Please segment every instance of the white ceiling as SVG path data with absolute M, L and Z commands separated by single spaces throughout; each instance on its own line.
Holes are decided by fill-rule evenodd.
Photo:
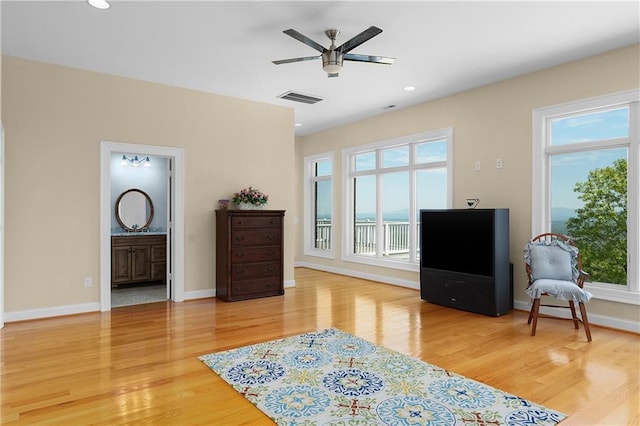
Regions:
M 469 1 L 345 1 L 339 2 L 317 1 L 113 1 L 109 10 L 94 9 L 82 1 L 1 1 L 2 22 L 1 36 L 3 54 L 295 108 L 296 134 L 303 135 L 570 61 L 640 42 L 640 5 L 639 1 L 499 2 Z M 325 29 L 336 28 L 341 31 L 340 44 L 372 25 L 382 28 L 384 32 L 350 52 L 396 57 L 396 63 L 390 66 L 346 61 L 339 78 L 327 78 L 318 60 L 274 66 L 270 60 L 317 55 L 315 50 L 281 32 L 291 27 L 328 48 L 329 41 L 324 34 Z M 305 105 L 276 98 L 290 90 L 325 98 L 315 105 Z M 408 84 L 417 87 L 413 92 L 402 91 Z

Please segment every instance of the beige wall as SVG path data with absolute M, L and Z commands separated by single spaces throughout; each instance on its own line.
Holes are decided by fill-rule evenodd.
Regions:
M 461 93 L 376 117 L 303 137 L 296 142 L 296 171 L 299 182 L 303 179 L 303 156 L 335 151 L 334 177 L 337 183 L 333 201 L 340 213 L 342 196 L 340 188 L 342 180 L 341 150 L 346 147 L 370 143 L 431 130 L 452 127 L 454 136 L 453 155 L 453 207 L 465 208 L 464 199 L 470 197 L 480 198 L 482 208 L 505 207 L 510 209 L 510 258 L 514 266 L 514 292 L 516 300 L 525 301 L 529 299 L 525 292 L 526 281 L 522 258 L 522 249 L 531 235 L 531 168 L 532 109 L 640 87 L 640 44 Z M 302 241 L 297 239 L 296 261 L 311 263 L 327 268 L 335 268 L 360 274 L 371 274 L 397 280 L 420 281 L 417 273 L 340 261 L 340 244 L 336 245 L 338 257 L 335 261 L 304 255 Z M 628 320 L 638 321 L 639 306 L 594 300 L 590 303 L 589 311 L 595 314 Z M 341 242 L 340 223 L 336 223 L 335 242 Z M 504 169 L 495 169 L 496 158 L 503 159 Z M 474 171 L 474 161 L 481 161 L 481 171 Z M 298 210 L 302 211 L 302 197 L 298 201 Z
M 184 148 L 185 159 L 185 291 L 213 289 L 215 285 L 215 255 L 214 212 L 219 198 L 228 198 L 243 186 L 254 185 L 270 195 L 269 208 L 287 210 L 285 244 L 285 280 L 293 280 L 294 233 L 287 231 L 292 228 L 294 204 L 294 142 L 292 109 L 13 58 L 3 57 L 3 119 L 6 132 L 5 312 L 9 312 L 99 302 L 100 141 L 122 142 Z M 94 277 L 94 288 L 85 289 L 82 282 L 84 276 Z

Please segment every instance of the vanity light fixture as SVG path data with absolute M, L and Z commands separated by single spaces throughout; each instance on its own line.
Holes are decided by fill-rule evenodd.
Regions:
M 87 0 L 88 4 L 95 8 L 105 10 L 103 9 L 108 9 L 110 6 L 109 2 L 106 0 Z
M 140 167 L 141 165 L 144 167 L 151 167 L 150 159 L 149 156 L 145 156 L 147 157 L 141 159 L 136 155 L 132 158 L 130 158 L 123 154 L 121 162 L 121 165 L 124 166 Z

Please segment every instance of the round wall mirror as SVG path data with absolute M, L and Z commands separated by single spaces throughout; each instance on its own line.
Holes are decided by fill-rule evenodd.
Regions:
M 130 232 L 138 232 L 147 230 L 152 222 L 154 214 L 154 209 L 152 201 L 148 194 L 139 189 L 129 189 L 121 194 L 117 199 L 115 205 L 115 215 L 118 222 L 123 229 Z

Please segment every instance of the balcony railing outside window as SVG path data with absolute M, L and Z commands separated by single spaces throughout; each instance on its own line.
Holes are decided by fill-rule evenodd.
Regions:
M 320 219 L 316 221 L 315 236 L 315 248 L 322 250 L 331 250 L 332 246 L 331 235 L 331 220 L 327 219 Z
M 391 256 L 405 254 L 409 253 L 409 222 L 383 222 L 383 244 L 382 256 Z M 354 233 L 354 254 L 375 255 L 377 251 L 376 228 L 376 223 L 371 221 L 356 221 Z M 327 219 L 317 220 L 315 232 L 316 237 L 315 242 L 315 247 L 319 249 L 330 249 L 332 244 L 331 237 L 331 220 Z

